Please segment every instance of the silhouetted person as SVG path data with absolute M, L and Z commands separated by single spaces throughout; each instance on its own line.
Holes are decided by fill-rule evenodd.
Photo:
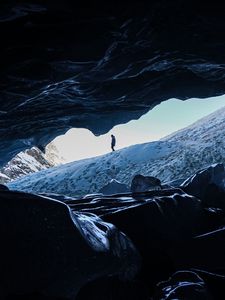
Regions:
M 111 135 L 111 147 L 112 151 L 115 151 L 114 146 L 115 148 L 116 140 L 114 135 L 113 135 Z

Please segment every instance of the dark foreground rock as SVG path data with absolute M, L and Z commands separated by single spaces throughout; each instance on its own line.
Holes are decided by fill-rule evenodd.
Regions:
M 186 192 L 202 200 L 203 205 L 206 207 L 214 207 L 221 208 L 225 211 L 225 170 L 223 164 L 216 164 L 197 172 L 197 173 L 190 177 L 181 184 L 181 188 Z
M 74 298 L 80 288 L 88 282 L 102 276 L 118 275 L 123 279 L 131 279 L 137 271 L 140 261 L 138 253 L 130 240 L 114 226 L 103 221 L 94 215 L 88 215 L 72 212 L 67 205 L 57 201 L 29 194 L 5 191 L 0 193 L 0 206 L 1 216 L 0 221 L 1 227 L 0 284 L 1 299 L 8 295 L 13 299 L 19 295 L 32 299 L 32 295 L 37 294 L 44 297 L 63 298 Z
M 108 222 L 115 224 L 119 229 L 127 234 L 138 248 L 143 259 L 142 269 L 139 274 L 149 287 L 153 287 L 158 281 L 162 280 L 174 270 L 174 263 L 170 256 L 169 249 L 175 244 L 188 240 L 199 233 L 205 231 L 205 216 L 199 200 L 186 194 L 179 190 L 169 190 L 164 192 L 155 192 L 155 195 L 151 194 L 145 196 L 145 200 L 139 200 L 139 203 L 130 208 L 116 211 L 111 214 L 106 213 L 102 218 Z
M 183 300 L 185 295 L 192 295 L 185 298 L 191 300 L 212 295 L 212 299 L 219 299 L 217 290 L 225 296 L 224 282 L 225 268 L 224 257 L 225 233 L 224 214 L 223 209 L 205 208 L 201 200 L 185 193 L 182 189 L 175 188 L 137 193 L 125 193 L 106 196 L 101 194 L 91 195 L 79 199 L 61 198 L 64 203 L 44 197 L 29 194 L 4 191 L 0 192 L 1 224 L 1 235 L 2 241 L 0 261 L 1 287 L 2 294 L 9 295 L 11 299 L 32 299 L 52 299 L 67 298 L 79 300 L 91 299 L 96 300 L 141 300 L 158 299 L 163 300 L 164 286 L 157 283 L 165 281 L 168 287 L 174 287 L 176 297 Z M 183 275 L 177 271 L 188 273 L 187 277 Z M 193 272 L 197 275 L 190 276 L 189 272 Z M 186 285 L 185 280 L 191 284 Z
M 225 262 L 224 258 L 225 248 L 225 226 L 218 229 L 195 237 L 188 241 L 185 241 L 181 244 L 177 244 L 172 247 L 171 255 L 172 255 L 176 264 L 176 268 L 181 269 L 185 268 L 186 269 L 194 268 L 220 274 L 224 274 L 225 268 Z
M 221 263 L 224 251 L 223 247 L 218 251 L 219 244 L 223 242 L 224 238 L 222 234 L 208 235 L 206 233 L 217 231 L 222 225 L 224 221 L 222 210 L 209 209 L 205 209 L 200 200 L 183 192 L 181 189 L 167 189 L 169 190 L 152 191 L 141 193 L 115 195 L 106 197 L 98 195 L 81 200 L 68 201 L 67 203 L 73 211 L 96 213 L 105 221 L 115 224 L 118 228 L 129 236 L 139 251 L 143 262 L 140 270 L 133 283 L 133 289 L 129 289 L 128 285 L 120 283 L 114 279 L 103 280 L 101 279 L 89 284 L 82 289 L 78 297 L 79 300 L 88 299 L 91 294 L 92 299 L 117 300 L 128 298 L 133 300 L 144 299 L 148 299 L 153 293 L 158 282 L 167 280 L 175 272 L 181 270 L 189 271 L 189 269 L 195 268 L 202 271 L 215 271 L 215 274 L 225 272 L 225 266 L 223 262 Z M 190 285 L 191 295 L 196 293 L 199 297 L 216 295 L 217 279 L 210 281 L 210 291 L 208 295 L 208 281 L 205 285 L 203 278 L 200 287 L 200 291 L 197 290 L 198 283 L 194 280 Z M 189 288 L 183 286 L 183 289 L 178 289 L 178 295 L 181 291 L 188 295 Z M 218 283 L 218 287 L 219 285 L 222 291 L 222 285 Z M 166 299 L 164 297 L 155 299 Z M 192 263 L 186 263 L 190 260 Z M 207 252 L 202 255 L 203 251 Z

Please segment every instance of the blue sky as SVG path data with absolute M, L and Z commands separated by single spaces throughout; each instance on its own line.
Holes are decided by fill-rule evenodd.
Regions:
M 222 96 L 204 99 L 198 99 L 194 98 L 183 101 L 176 99 L 171 99 L 164 102 L 154 108 L 138 120 L 134 120 L 124 124 L 115 126 L 110 132 L 102 136 L 96 137 L 87 129 L 70 129 L 65 135 L 58 137 L 55 141 L 61 155 L 65 158 L 67 162 L 81 159 L 96 156 L 110 152 L 111 133 L 116 136 L 117 141 L 115 149 L 120 149 L 131 145 L 153 141 L 157 140 L 171 133 L 189 125 L 220 108 L 225 106 L 225 95 Z

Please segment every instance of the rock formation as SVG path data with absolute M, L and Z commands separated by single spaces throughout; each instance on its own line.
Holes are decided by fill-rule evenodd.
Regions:
M 1 169 L 0 175 L 0 179 L 2 183 L 6 183 L 32 173 L 37 172 L 41 170 L 47 169 L 54 166 L 51 162 L 47 159 L 42 151 L 36 147 L 32 147 L 31 149 L 28 149 L 18 154 Z
M 83 285 L 99 277 L 106 276 L 118 275 L 125 280 L 131 279 L 138 270 L 140 263 L 140 258 L 138 253 L 131 241 L 111 224 L 104 222 L 99 217 L 72 212 L 67 205 L 49 198 L 22 193 L 7 191 L 0 191 L 1 222 L 1 251 L 0 264 L 1 268 L 0 275 L 0 295 L 2 300 L 5 296 L 9 296 L 13 299 L 20 295 L 28 296 L 32 299 L 32 294 L 57 298 L 73 299 Z
M 35 295 L 41 300 L 51 296 L 55 300 L 60 297 L 81 300 L 90 298 L 94 300 L 121 300 L 126 298 L 146 300 L 151 297 L 155 300 L 163 299 L 167 286 L 168 290 L 174 289 L 174 295 L 195 295 L 216 298 L 219 292 L 225 295 L 224 232 L 224 220 L 225 212 L 223 208 L 217 209 L 206 206 L 204 201 L 184 192 L 182 187 L 142 192 L 107 195 L 98 194 L 75 199 L 52 194 L 41 196 L 4 190 L 0 192 L 1 220 L 1 239 L 2 243 L 0 264 L 1 268 L 1 295 L 17 300 L 20 294 L 25 299 Z M 64 202 L 56 201 L 54 197 Z
M 156 190 L 161 189 L 161 182 L 159 179 L 152 176 L 145 176 L 138 174 L 139 175 L 135 175 L 131 182 L 131 190 L 133 193 L 138 192 L 143 192 L 151 190 Z
M 190 297 L 196 295 L 201 299 L 216 299 L 219 292 L 224 296 L 225 268 L 223 257 L 224 249 L 224 228 L 219 229 L 224 223 L 224 219 L 207 212 L 199 199 L 183 193 L 181 189 L 171 189 L 159 191 L 151 191 L 139 194 L 138 198 L 133 198 L 131 194 L 115 195 L 104 197 L 98 196 L 88 199 L 69 201 L 67 203 L 73 211 L 95 213 L 106 221 L 114 224 L 129 236 L 141 254 L 142 260 L 141 269 L 132 284 L 133 289 L 129 288 L 129 283 L 122 284 L 114 280 L 104 280 L 96 281 L 82 289 L 78 296 L 79 300 L 87 298 L 91 295 L 92 299 L 117 299 L 121 300 L 126 298 L 147 300 L 152 296 L 154 300 L 162 300 L 166 292 L 171 292 L 171 296 Z M 165 281 L 159 284 L 156 292 L 156 283 Z M 222 246 L 218 249 L 220 242 Z M 170 281 L 166 282 L 171 277 Z

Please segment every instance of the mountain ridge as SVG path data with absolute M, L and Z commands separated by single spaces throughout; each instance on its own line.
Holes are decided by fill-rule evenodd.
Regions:
M 53 141 L 45 147 L 45 152 L 41 151 L 38 147 L 33 147 L 19 153 L 12 159 L 2 168 L 0 170 L 0 183 L 4 184 L 11 181 L 33 173 L 53 167 L 61 164 L 65 161 L 63 157 L 61 157 L 57 148 Z

